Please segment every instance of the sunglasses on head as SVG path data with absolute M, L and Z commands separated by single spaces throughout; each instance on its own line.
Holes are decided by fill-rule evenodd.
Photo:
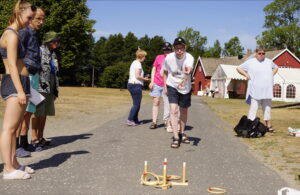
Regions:
M 37 9 L 37 7 L 33 5 L 31 6 L 30 7 L 33 12 L 35 12 Z

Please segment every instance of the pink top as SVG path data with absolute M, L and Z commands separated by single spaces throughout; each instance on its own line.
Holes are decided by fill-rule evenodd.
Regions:
M 154 83 L 160 86 L 164 86 L 164 81 L 160 74 L 160 73 L 164 59 L 165 59 L 165 55 L 161 54 L 163 55 L 158 55 L 155 59 L 153 66 L 156 67 L 156 71 L 154 77 Z

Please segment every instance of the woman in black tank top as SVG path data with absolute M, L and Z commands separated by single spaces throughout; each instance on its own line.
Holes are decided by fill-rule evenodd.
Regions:
M 5 96 L 5 110 L 3 122 L 3 126 L 0 139 L 0 146 L 2 158 L 4 164 L 3 179 L 28 179 L 32 176 L 29 175 L 35 171 L 29 167 L 20 165 L 16 157 L 16 132 L 20 122 L 24 114 L 27 102 L 26 94 L 31 95 L 26 84 L 29 80 L 27 70 L 22 59 L 21 59 L 25 52 L 22 48 L 18 36 L 18 30 L 27 26 L 28 26 L 34 15 L 34 7 L 29 3 L 23 0 L 16 3 L 10 18 L 8 29 L 3 34 L 0 40 L 1 54 L 4 58 L 3 59 L 6 71 L 5 80 L 2 80 L 1 87 L 1 95 Z

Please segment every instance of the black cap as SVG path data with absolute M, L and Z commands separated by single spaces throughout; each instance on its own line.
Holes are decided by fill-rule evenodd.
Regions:
M 165 42 L 162 48 L 163 51 L 172 51 L 172 47 L 171 43 L 167 42 Z
M 180 44 L 184 44 L 185 46 L 185 40 L 181 37 L 177 37 L 174 41 L 173 45 L 175 46 Z

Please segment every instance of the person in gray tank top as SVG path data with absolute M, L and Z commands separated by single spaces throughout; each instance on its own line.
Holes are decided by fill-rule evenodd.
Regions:
M 29 86 L 29 74 L 23 62 L 24 52 L 18 34 L 19 30 L 29 25 L 34 15 L 35 7 L 23 0 L 19 0 L 15 5 L 14 9 L 9 21 L 9 25 L 2 35 L 0 39 L 1 54 L 3 57 L 3 61 L 5 68 L 5 73 L 4 78 L 1 83 L 1 94 L 5 101 L 5 107 L 2 132 L 0 138 L 0 146 L 2 159 L 4 163 L 3 178 L 8 180 L 15 179 L 27 179 L 32 178 L 30 174 L 35 173 L 33 169 L 27 166 L 21 166 L 16 157 L 16 133 L 22 117 L 23 117 L 27 102 L 30 95 Z

